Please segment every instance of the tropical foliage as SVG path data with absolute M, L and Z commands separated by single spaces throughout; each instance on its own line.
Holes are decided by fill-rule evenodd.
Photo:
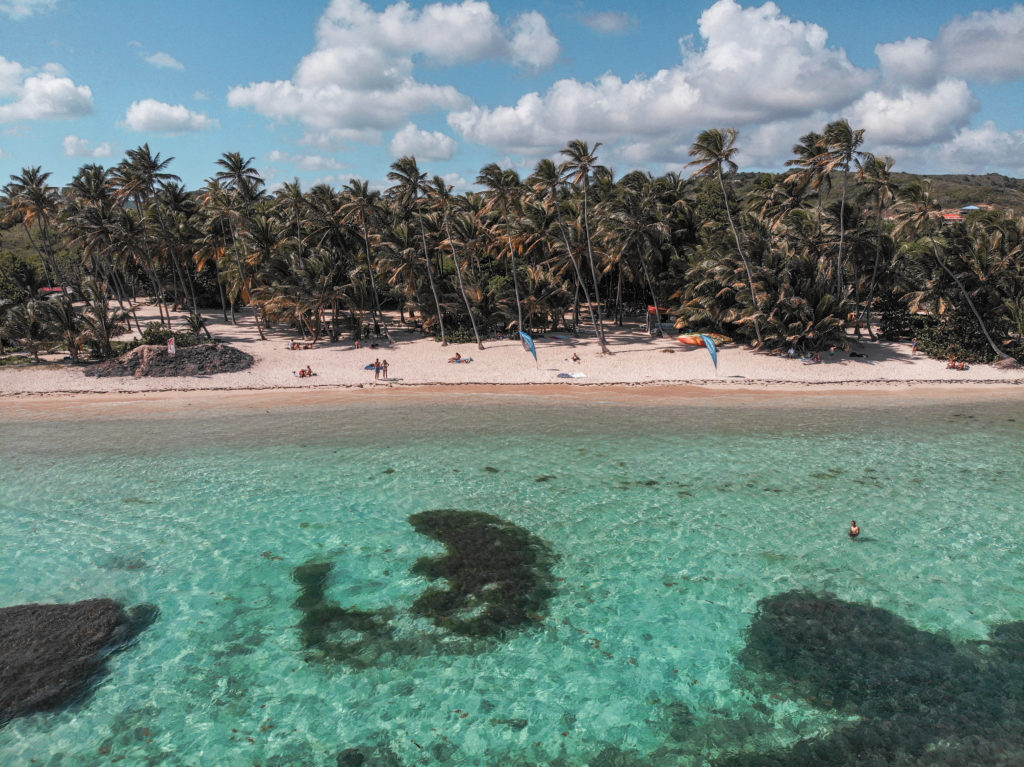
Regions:
M 231 151 L 222 155 L 202 189 L 188 191 L 171 171 L 172 161 L 143 144 L 110 169 L 89 163 L 61 190 L 39 166 L 26 168 L 3 187 L 0 199 L 0 236 L 25 242 L 32 260 L 0 253 L 0 341 L 34 355 L 57 344 L 72 354 L 110 354 L 113 335 L 130 322 L 140 295 L 152 298 L 167 329 L 174 309 L 188 312 L 193 335 L 204 333 L 200 310 L 219 307 L 226 321 L 291 327 L 309 339 L 360 334 L 367 325 L 388 338 L 391 311 L 445 343 L 452 339 L 483 344 L 493 334 L 565 330 L 592 334 L 607 353 L 606 327 L 654 307 L 652 333 L 669 321 L 681 329 L 722 333 L 758 346 L 817 350 L 876 333 L 920 335 L 922 350 L 988 361 L 1024 346 L 1024 220 L 996 210 L 979 210 L 950 222 L 927 184 L 897 185 L 892 160 L 865 151 L 865 132 L 840 119 L 799 138 L 785 174 L 763 174 L 741 193 L 734 183 L 740 136 L 732 128 L 703 130 L 689 149 L 693 176 L 631 172 L 620 178 L 598 161 L 600 145 L 571 140 L 556 160 L 541 160 L 527 177 L 492 162 L 479 171 L 476 190 L 458 194 L 442 178 L 429 176 L 412 156 L 397 159 L 386 173 L 391 186 L 378 190 L 355 178 L 340 189 L 321 184 L 304 191 L 297 181 L 269 190 L 250 158 Z M 46 285 L 56 296 L 39 298 Z

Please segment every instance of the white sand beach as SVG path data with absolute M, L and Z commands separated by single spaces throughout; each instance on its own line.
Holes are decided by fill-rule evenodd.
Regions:
M 681 345 L 672 334 L 659 339 L 648 335 L 642 323 L 606 326 L 611 354 L 602 354 L 592 333 L 574 337 L 563 332 L 536 336 L 537 362 L 518 339 L 486 340 L 482 351 L 473 343 L 443 345 L 414 329 L 398 325 L 392 328 L 394 345 L 357 349 L 349 338 L 335 343 L 320 339 L 313 349 L 290 350 L 297 334 L 274 328 L 260 341 L 251 315 L 240 315 L 237 325 L 225 323 L 219 311 L 205 313 L 213 337 L 253 355 L 256 364 L 242 372 L 190 377 L 86 377 L 82 366 L 63 363 L 63 355 L 46 355 L 44 364 L 0 367 L 0 396 L 52 394 L 185 391 L 368 388 L 386 389 L 464 385 L 549 385 L 557 387 L 692 385 L 708 388 L 903 388 L 916 385 L 999 384 L 1024 385 L 1024 369 L 974 365 L 963 371 L 947 369 L 945 362 L 913 354 L 908 343 L 870 342 L 866 336 L 852 347 L 861 357 L 850 357 L 849 350 L 823 354 L 819 365 L 729 344 L 719 349 L 717 371 L 706 349 Z M 388 379 L 375 379 L 372 365 L 377 358 L 389 361 Z M 139 311 L 142 323 L 157 318 L 153 306 Z M 316 376 L 299 379 L 294 371 L 309 366 Z M 447 360 L 457 353 L 473 361 L 454 365 Z

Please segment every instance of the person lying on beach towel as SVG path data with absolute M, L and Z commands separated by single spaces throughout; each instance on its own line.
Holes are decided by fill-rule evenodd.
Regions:
M 457 352 L 454 356 L 448 359 L 449 364 L 450 363 L 457 363 L 461 362 L 462 358 L 460 353 Z

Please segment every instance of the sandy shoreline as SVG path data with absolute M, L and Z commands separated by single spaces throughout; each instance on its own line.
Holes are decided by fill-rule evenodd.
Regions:
M 183 378 L 85 377 L 82 367 L 50 362 L 40 365 L 0 367 L 0 414 L 21 410 L 39 411 L 74 403 L 180 403 L 192 400 L 214 407 L 218 399 L 244 407 L 245 400 L 300 404 L 379 395 L 403 398 L 471 393 L 622 400 L 752 398 L 870 393 L 874 397 L 901 393 L 930 398 L 1024 397 L 1024 370 L 975 365 L 964 371 L 948 370 L 944 362 L 912 354 L 908 343 L 856 342 L 857 358 L 841 350 L 816 365 L 729 345 L 720 349 L 717 373 L 706 350 L 680 345 L 673 336 L 652 339 L 639 322 L 609 329 L 610 355 L 602 355 L 593 336 L 572 337 L 562 333 L 536 337 L 537 362 L 516 339 L 487 340 L 482 351 L 473 344 L 451 344 L 446 347 L 412 329 L 395 326 L 393 347 L 356 349 L 350 340 L 318 343 L 314 349 L 290 350 L 295 335 L 276 331 L 260 341 L 250 316 L 233 325 L 226 324 L 218 312 L 207 314 L 212 335 L 254 356 L 254 367 L 241 372 Z M 374 380 L 374 359 L 389 360 L 389 380 Z M 317 376 L 299 379 L 293 371 L 309 365 Z M 458 352 L 473 362 L 454 365 L 447 360 Z M 154 312 L 149 307 L 141 313 L 144 324 Z
M 1016 385 L 860 386 L 855 388 L 834 386 L 712 387 L 673 384 L 667 385 L 540 386 L 519 385 L 412 386 L 392 389 L 346 388 L 235 390 L 196 390 L 186 391 L 58 393 L 0 397 L 0 422 L 45 420 L 104 419 L 195 416 L 198 412 L 265 412 L 316 407 L 403 404 L 429 404 L 447 401 L 456 393 L 480 400 L 505 401 L 528 400 L 550 404 L 584 403 L 603 407 L 661 405 L 756 407 L 767 405 L 825 407 L 841 406 L 900 407 L 929 404 L 949 406 L 993 402 L 1024 403 L 1024 387 Z

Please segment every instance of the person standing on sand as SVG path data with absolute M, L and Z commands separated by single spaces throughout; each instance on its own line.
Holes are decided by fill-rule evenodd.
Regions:
M 918 341 L 916 337 L 915 336 L 912 340 L 912 356 L 916 355 L 918 350 Z
M 375 381 L 379 379 L 381 371 L 381 362 L 379 358 L 376 358 L 374 364 Z
M 389 364 L 386 359 L 381 362 L 381 368 L 384 380 L 388 380 L 388 372 Z

